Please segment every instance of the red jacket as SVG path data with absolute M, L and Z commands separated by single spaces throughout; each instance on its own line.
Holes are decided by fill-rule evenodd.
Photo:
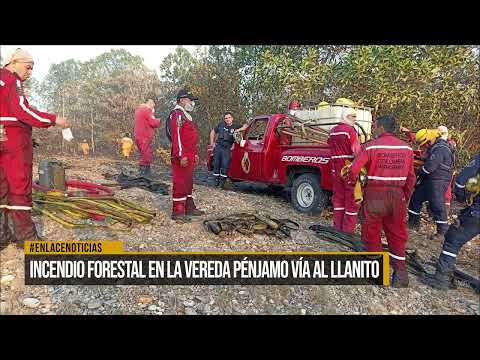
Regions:
M 151 109 L 145 105 L 141 105 L 135 112 L 135 121 L 134 132 L 136 140 L 140 140 L 140 141 L 153 139 L 155 130 L 154 129 L 160 126 L 161 120 L 155 118 Z
M 198 152 L 197 149 L 199 138 L 199 134 L 198 129 L 195 123 L 187 118 L 183 111 L 179 109 L 175 109 L 171 114 L 169 119 L 172 139 L 171 155 L 173 159 L 178 158 L 186 157 L 193 161 Z
M 337 162 L 342 164 L 348 159 L 352 160 L 356 154 L 360 151 L 360 146 L 355 128 L 353 126 L 343 123 L 341 123 L 333 128 L 330 132 L 327 142 L 330 148 L 331 159 L 336 163 Z
M 6 127 L 22 127 L 31 130 L 32 127 L 49 127 L 55 125 L 56 114 L 42 112 L 30 106 L 23 93 L 23 83 L 17 75 L 4 68 L 0 68 L 0 123 Z
M 403 141 L 397 138 L 392 133 L 383 133 L 380 137 L 368 143 L 353 162 L 350 172 L 349 179 L 351 183 L 355 182 L 362 167 L 366 166 L 368 169 L 368 177 L 367 188 L 374 187 L 381 189 L 388 187 L 402 187 L 407 201 L 412 195 L 416 181 L 413 165 L 413 150 Z

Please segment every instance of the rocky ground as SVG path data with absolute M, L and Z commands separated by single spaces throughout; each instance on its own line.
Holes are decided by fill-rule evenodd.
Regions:
M 24 286 L 24 254 L 11 244 L 0 252 L 0 314 L 181 314 L 364 314 L 454 314 L 479 315 L 479 297 L 466 285 L 460 284 L 457 290 L 442 292 L 429 288 L 412 275 L 409 289 L 398 289 L 368 286 Z M 307 228 L 314 224 L 331 225 L 331 211 L 325 210 L 322 214 L 305 215 L 295 212 L 288 202 L 287 194 L 251 184 L 232 184 L 232 190 L 220 190 L 207 185 L 205 170 L 197 173 L 194 194 L 197 205 L 213 217 L 244 210 L 264 210 L 278 218 L 289 218 L 301 224 L 301 230 L 292 233 L 292 239 L 286 240 L 260 235 L 249 237 L 237 233 L 226 237 L 219 237 L 204 230 L 201 218 L 188 224 L 180 225 L 170 219 L 171 197 L 154 194 L 138 188 L 116 191 L 116 196 L 133 201 L 143 206 L 157 210 L 157 216 L 149 225 L 135 227 L 130 233 L 114 233 L 110 231 L 85 229 L 77 230 L 67 229 L 48 219 L 38 216 L 34 218 L 41 236 L 51 240 L 122 239 L 126 251 L 251 251 L 273 252 L 278 251 L 347 251 L 342 247 L 319 239 Z M 99 183 L 109 182 L 101 175 L 107 172 L 114 173 L 121 169 L 135 171 L 136 163 L 97 157 L 89 160 L 59 158 L 68 166 L 66 172 L 68 177 Z M 438 256 L 442 243 L 429 241 L 427 235 L 433 231 L 432 223 L 425 219 L 420 233 L 411 232 L 408 247 L 417 250 L 422 260 L 428 261 L 432 255 Z M 458 258 L 458 267 L 478 277 L 480 273 L 480 238 L 465 245 Z M 169 168 L 155 165 L 153 171 L 170 185 Z M 34 175 L 37 170 L 35 161 Z

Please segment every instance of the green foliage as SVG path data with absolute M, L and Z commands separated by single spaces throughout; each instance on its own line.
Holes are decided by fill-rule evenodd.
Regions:
M 31 84 L 32 92 L 41 96 L 44 103 L 49 109 L 73 118 L 82 136 L 93 133 L 102 141 L 121 131 L 132 131 L 134 109 L 147 95 L 156 94 L 156 115 L 165 120 L 175 103 L 175 96 L 180 88 L 186 87 L 200 97 L 194 115 L 201 132 L 202 146 L 207 142 L 210 129 L 219 121 L 226 110 L 233 111 L 237 121 L 241 123 L 254 116 L 286 111 L 288 102 L 295 99 L 316 104 L 323 100 L 332 102 L 341 97 L 350 98 L 359 104 L 373 107 L 377 115 L 392 113 L 401 121 L 402 125 L 415 130 L 424 127 L 433 128 L 443 124 L 449 127 L 458 145 L 461 161 L 480 149 L 478 123 L 480 116 L 480 63 L 478 46 L 425 46 L 421 45 L 407 46 L 382 45 L 362 46 L 335 45 L 297 46 L 248 45 L 198 47 L 194 55 L 181 46 L 164 59 L 160 67 L 160 79 L 145 67 L 142 59 L 123 50 L 116 50 L 103 54 L 88 62 L 69 60 L 52 66 L 48 75 L 41 84 Z M 161 128 L 158 132 L 161 141 L 164 133 Z

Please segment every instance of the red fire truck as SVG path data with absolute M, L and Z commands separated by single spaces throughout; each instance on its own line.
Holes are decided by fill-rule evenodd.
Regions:
M 292 206 L 298 211 L 306 213 L 320 211 L 327 205 L 332 189 L 330 150 L 326 143 L 308 143 L 296 142 L 294 136 L 286 135 L 282 130 L 291 123 L 291 116 L 287 114 L 274 114 L 254 117 L 249 123 L 249 127 L 244 131 L 242 141 L 234 144 L 230 166 L 227 175 L 233 181 L 249 181 L 289 188 Z M 208 169 L 212 172 L 213 162 L 213 151 L 210 146 L 207 151 Z M 338 123 L 338 119 L 331 119 L 323 122 L 320 126 L 325 129 L 334 126 Z M 368 136 L 363 129 L 364 139 Z

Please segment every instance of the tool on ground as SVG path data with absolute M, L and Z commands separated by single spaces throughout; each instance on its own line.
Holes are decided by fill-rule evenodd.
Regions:
M 281 238 L 290 238 L 292 230 L 299 230 L 299 224 L 289 219 L 276 219 L 266 214 L 261 214 L 255 211 L 248 211 L 246 212 L 236 213 L 223 217 L 212 219 L 208 219 L 203 222 L 204 226 L 210 231 L 217 235 L 231 234 L 236 231 L 245 235 L 259 234 L 272 235 Z
M 320 225 L 313 225 L 308 228 L 314 231 L 316 236 L 321 239 L 340 244 L 356 252 L 366 251 L 365 250 L 363 243 L 358 235 L 347 233 L 337 230 L 332 227 Z M 428 275 L 428 273 L 423 266 L 415 249 L 406 249 L 406 258 L 407 270 L 413 274 L 422 277 Z M 468 285 L 478 292 L 480 287 L 480 279 L 477 279 L 470 275 L 457 269 L 454 272 L 455 279 Z M 433 262 L 427 264 L 435 266 L 437 259 L 432 257 Z M 384 251 L 388 251 L 388 247 L 383 243 Z

